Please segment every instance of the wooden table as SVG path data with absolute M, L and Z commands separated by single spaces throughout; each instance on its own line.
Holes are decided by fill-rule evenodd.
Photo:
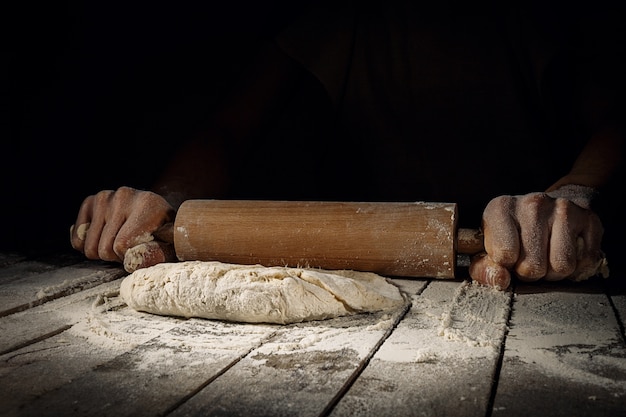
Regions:
M 257 325 L 155 316 L 130 310 L 118 297 L 119 285 L 126 273 L 117 265 L 87 261 L 73 253 L 31 258 L 17 253 L 0 253 L 0 416 L 89 415 L 128 416 L 157 415 L 180 416 L 498 416 L 626 416 L 626 347 L 623 321 L 626 316 L 626 295 L 599 278 L 582 283 L 517 285 L 510 291 L 500 292 L 472 284 L 469 280 L 394 279 L 395 283 L 409 295 L 406 305 L 396 310 L 293 325 Z

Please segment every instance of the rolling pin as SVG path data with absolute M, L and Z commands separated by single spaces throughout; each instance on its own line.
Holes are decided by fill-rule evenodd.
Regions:
M 483 250 L 482 236 L 477 229 L 457 229 L 457 205 L 452 203 L 408 202 L 347 202 L 291 201 L 213 200 L 187 200 L 180 206 L 173 225 L 164 233 L 159 233 L 159 238 L 173 242 L 176 256 L 180 261 L 195 260 L 272 266 L 313 267 L 333 270 L 348 269 L 373 272 L 388 276 L 454 278 L 457 264 L 457 254 L 471 255 Z

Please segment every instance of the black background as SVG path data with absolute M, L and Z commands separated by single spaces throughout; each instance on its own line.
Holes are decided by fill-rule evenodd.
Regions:
M 55 250 L 70 250 L 69 229 L 84 198 L 103 189 L 114 189 L 122 185 L 147 188 L 178 144 L 188 138 L 207 117 L 251 60 L 260 42 L 271 37 L 312 1 L 273 0 L 269 1 L 235 0 L 227 2 L 92 1 L 71 0 L 66 2 L 24 1 L 2 6 L 1 105 L 0 217 L 2 221 L 0 250 L 31 252 Z M 613 257 L 621 255 L 624 225 L 621 221 L 618 226 L 606 225 Z M 612 202 L 609 209 L 614 218 L 624 217 L 620 206 Z
M 227 2 L 90 1 L 72 0 L 63 2 L 18 2 L 5 8 L 6 30 L 2 46 L 7 65 L 3 65 L 2 158 L 1 170 L 2 250 L 37 251 L 52 247 L 69 248 L 69 230 L 83 198 L 102 189 L 114 189 L 122 185 L 148 187 L 177 144 L 186 139 L 207 116 L 251 58 L 260 41 L 275 34 L 306 2 L 236 0 Z

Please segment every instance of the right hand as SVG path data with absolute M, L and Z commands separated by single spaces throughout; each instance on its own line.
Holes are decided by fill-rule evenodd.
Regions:
M 153 233 L 163 225 L 174 221 L 175 209 L 161 196 L 153 192 L 139 190 L 128 187 L 121 187 L 116 190 L 104 190 L 86 198 L 81 205 L 75 223 L 70 230 L 70 239 L 73 248 L 83 253 L 88 259 L 109 261 L 123 263 L 126 254 L 129 249 L 154 240 Z M 149 262 L 158 263 L 153 260 L 171 256 L 167 255 L 151 257 Z M 163 251 L 159 246 L 154 246 L 152 250 Z M 144 267 L 151 265 L 140 265 Z
M 499 196 L 489 202 L 483 213 L 483 226 L 485 253 L 474 256 L 470 269 L 470 276 L 480 283 L 506 290 L 511 281 L 511 274 L 517 276 L 521 281 L 530 282 L 539 280 L 558 281 L 566 278 L 577 281 L 584 280 L 599 273 L 606 276 L 606 261 L 600 246 L 604 230 L 598 215 L 589 209 L 589 202 L 582 199 L 579 194 L 566 195 L 557 191 L 553 193 L 533 193 L 515 196 Z

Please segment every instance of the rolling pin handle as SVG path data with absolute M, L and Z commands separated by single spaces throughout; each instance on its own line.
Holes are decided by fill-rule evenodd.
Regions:
M 164 224 L 156 230 L 153 234 L 156 239 L 157 240 L 168 243 L 174 243 L 174 222 Z
M 484 251 L 483 235 L 481 230 L 473 229 L 459 228 L 457 232 L 457 253 L 460 254 L 473 255 Z

